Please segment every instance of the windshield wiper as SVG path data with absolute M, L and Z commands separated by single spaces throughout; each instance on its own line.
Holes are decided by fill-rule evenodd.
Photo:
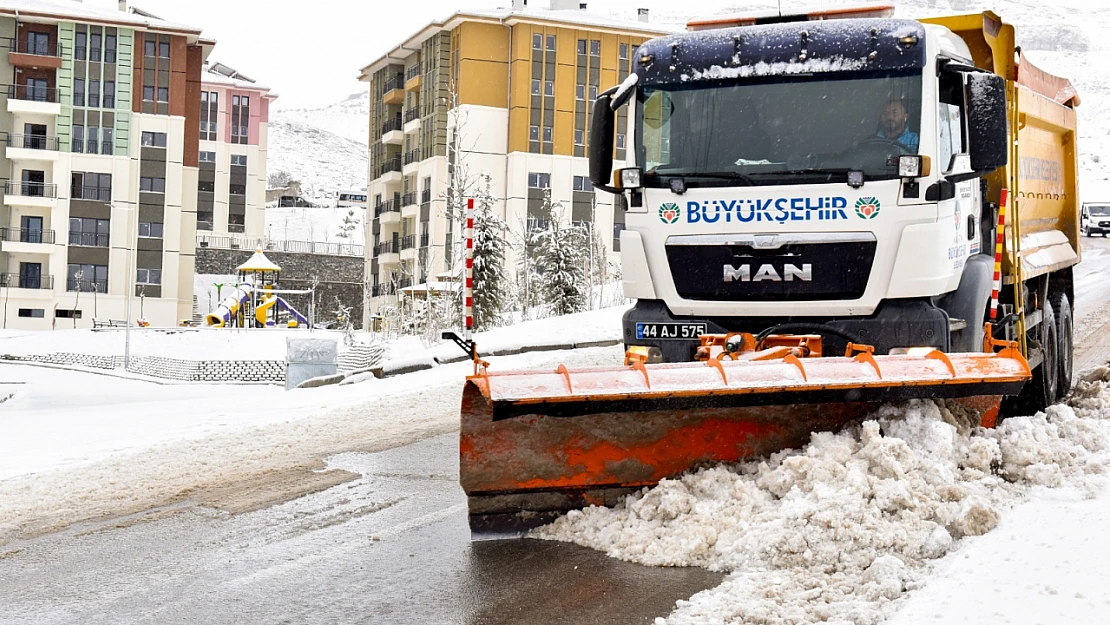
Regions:
M 679 178 L 685 181 L 691 179 L 695 180 L 702 179 L 718 180 L 741 181 L 747 186 L 752 186 L 755 184 L 749 175 L 743 173 L 732 171 L 698 172 L 659 172 L 655 171 L 648 174 L 664 178 Z

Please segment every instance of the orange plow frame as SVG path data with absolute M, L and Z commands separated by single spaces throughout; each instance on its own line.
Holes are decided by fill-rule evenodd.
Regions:
M 513 533 L 548 522 L 568 510 L 592 504 L 611 505 L 627 493 L 704 464 L 734 462 L 804 445 L 814 431 L 836 430 L 873 412 L 884 402 L 924 397 L 953 399 L 979 413 L 985 426 L 993 426 L 1002 396 L 1017 394 L 1032 374 L 1016 345 L 1006 343 L 998 353 L 947 354 L 933 349 L 910 350 L 907 354 L 874 356 L 868 346 L 849 346 L 850 356 L 831 358 L 805 357 L 814 337 L 778 337 L 755 344 L 748 334 L 725 351 L 723 336 L 703 343 L 702 362 L 648 365 L 632 351 L 626 356 L 627 366 L 571 370 L 561 365 L 554 371 L 487 372 L 485 362 L 475 359 L 475 374 L 468 377 L 463 393 L 460 444 L 460 481 L 468 497 L 471 529 L 476 533 Z

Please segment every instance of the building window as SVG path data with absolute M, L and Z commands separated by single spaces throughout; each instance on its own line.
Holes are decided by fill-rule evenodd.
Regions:
M 82 319 L 82 311 L 75 309 L 55 309 L 55 318 L 76 319 Z M 95 290 L 91 287 L 87 289 L 81 289 L 90 291 Z M 96 292 L 106 292 L 97 288 Z
M 142 93 L 143 93 L 143 101 L 149 101 L 153 102 L 155 95 L 155 86 L 144 85 Z
M 245 195 L 245 185 L 241 184 L 229 184 L 229 193 L 232 195 Z
M 617 133 L 616 138 L 616 145 L 617 149 L 625 149 L 625 133 Z
M 539 142 L 539 126 L 533 125 L 529 127 L 529 140 L 535 142 Z
M 19 308 L 18 311 L 18 316 L 25 318 L 44 318 L 45 309 L 37 309 Z
M 619 60 L 628 60 L 629 56 L 629 44 L 625 43 L 621 43 L 619 46 Z
M 236 166 L 247 166 L 247 156 L 242 154 L 231 154 L 231 165 Z
M 577 43 L 577 52 L 581 55 L 585 55 L 587 51 L 587 41 L 584 39 L 579 39 Z
M 577 146 L 584 146 L 584 131 L 581 129 L 575 129 L 574 134 L 574 144 Z
M 205 212 L 197 211 L 197 230 L 207 230 L 211 231 L 213 228 L 213 212 Z
M 161 269 L 137 268 L 136 279 L 136 284 L 155 285 L 161 285 Z
M 598 89 L 597 85 L 589 85 L 589 101 L 592 103 L 597 99 Z
M 551 51 L 555 51 L 556 47 L 556 35 L 547 35 L 546 44 L 546 50 Z
M 67 291 L 74 291 L 107 293 L 108 265 L 99 265 L 70 263 L 67 269 Z M 76 317 L 80 319 L 80 311 L 64 310 L 59 309 L 56 313 L 58 316 L 73 317 L 76 312 Z
M 90 43 L 88 53 L 88 60 L 91 62 L 99 62 L 101 59 L 101 50 L 102 36 L 98 33 L 93 33 L 89 35 L 89 41 Z
M 544 96 L 554 96 L 554 83 L 551 79 L 545 82 L 544 87 Z
M 168 102 L 168 87 L 157 87 L 157 102 Z
M 167 147 L 167 133 L 143 131 L 141 134 L 141 145 L 145 147 Z
M 101 153 L 105 155 L 112 155 L 114 151 L 113 130 L 112 128 L 102 128 L 102 148 Z
M 528 177 L 528 187 L 536 189 L 545 189 L 550 188 L 550 173 L 534 172 L 529 172 Z
M 147 38 L 144 43 L 144 56 L 149 57 L 154 57 L 156 54 L 156 41 L 151 38 Z
M 532 47 L 536 50 L 542 49 L 542 34 L 536 33 L 533 36 L 533 43 Z
M 212 151 L 199 151 L 199 162 L 210 162 L 214 163 L 216 159 L 216 153 Z
M 85 106 L 85 79 L 74 79 L 73 106 Z
M 100 107 L 100 80 L 90 80 L 88 84 L 88 102 L 87 106 L 94 108 Z
M 198 181 L 198 191 L 203 192 L 214 192 L 214 181 Z
M 590 40 L 590 56 L 596 57 L 600 56 L 600 40 Z
M 104 63 L 116 63 L 116 47 L 117 37 L 114 35 L 106 35 L 104 42 Z
M 87 139 L 85 147 L 85 152 L 89 154 L 97 154 L 99 151 L 99 142 L 98 140 L 99 128 L 94 126 L 89 126 L 87 129 Z
M 585 95 L 586 91 L 585 89 L 585 85 L 579 83 L 576 87 L 576 100 L 582 101 L 585 100 Z
M 201 91 L 201 109 L 200 138 L 203 140 L 216 140 L 216 121 L 218 114 L 218 92 L 213 92 Z
M 159 43 L 158 52 L 158 56 L 161 58 L 170 58 L 170 43 L 164 41 Z
M 163 230 L 164 224 L 157 222 L 140 222 L 138 236 L 145 238 L 163 238 Z
M 71 151 L 74 153 L 82 153 L 84 150 L 83 144 L 84 132 L 84 125 L 73 125 L 72 128 Z
M 86 172 L 73 172 L 71 176 L 71 198 L 78 199 L 105 201 L 111 201 L 111 186 L 112 178 L 111 174 Z
M 87 34 L 83 32 L 75 33 L 74 50 L 75 59 L 80 60 L 85 60 L 87 52 Z
M 109 220 L 105 219 L 70 217 L 69 222 L 69 245 L 85 247 L 109 247 Z
M 103 108 L 115 108 L 115 81 L 104 81 L 104 91 L 102 104 Z
M 165 193 L 165 177 L 140 177 L 140 192 Z
M 541 81 L 538 79 L 533 79 L 531 82 L 531 94 L 535 96 L 540 95 L 540 89 Z
M 232 118 L 231 122 L 232 126 L 232 138 L 231 143 L 236 144 L 248 144 L 248 123 L 250 118 L 249 105 L 250 100 L 248 96 L 232 96 Z
M 573 191 L 592 191 L 593 189 L 592 184 L 587 176 L 573 176 Z
M 543 126 L 543 142 L 552 142 L 553 138 L 553 128 L 550 126 Z

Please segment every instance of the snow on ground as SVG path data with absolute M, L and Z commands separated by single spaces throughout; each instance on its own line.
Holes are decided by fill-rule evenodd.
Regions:
M 301 183 L 301 189 L 305 196 L 311 198 L 321 195 L 332 195 L 339 190 L 358 190 L 366 188 L 369 156 L 366 145 L 296 121 L 283 121 L 277 115 L 269 123 L 269 141 L 267 161 L 267 174 L 285 170 Z
M 995 528 L 1006 511 L 1039 487 L 1071 486 L 1088 499 L 1101 491 L 1110 442 L 1110 370 L 1103 366 L 1078 385 L 1070 405 L 1057 405 L 1035 416 L 1009 418 L 994 430 L 968 426 L 958 413 L 930 401 L 913 401 L 901 406 L 886 406 L 856 428 L 844 432 L 815 434 L 806 449 L 781 452 L 765 460 L 696 471 L 633 495 L 614 509 L 593 507 L 572 513 L 533 533 L 535 537 L 573 542 L 604 551 L 616 558 L 657 566 L 699 566 L 731 573 L 722 585 L 679 603 L 673 614 L 656 622 L 671 625 L 691 623 L 879 623 L 896 612 L 907 592 L 921 588 L 937 573 L 936 560 Z M 983 582 L 993 586 L 998 580 L 980 577 L 978 584 L 967 584 L 968 601 L 983 600 Z M 1041 526 L 1024 527 L 1029 542 Z M 920 611 L 937 610 L 919 599 Z M 994 561 L 991 572 L 1005 567 Z
M 366 210 L 359 207 L 352 208 L 328 206 L 315 208 L 271 207 L 266 208 L 266 237 L 273 240 L 346 243 L 362 246 L 365 242 L 364 227 L 366 215 Z M 358 223 L 349 238 L 338 237 L 341 225 L 353 209 L 353 217 Z M 335 198 L 329 198 L 333 204 Z
M 370 103 L 368 89 L 352 94 L 343 100 L 323 107 L 315 108 L 297 108 L 293 109 L 283 108 L 272 112 L 272 118 L 285 122 L 296 122 L 330 132 L 337 136 L 366 145 L 369 141 Z

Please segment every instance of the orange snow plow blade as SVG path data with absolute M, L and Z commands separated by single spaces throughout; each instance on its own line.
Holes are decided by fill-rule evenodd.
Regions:
M 512 534 L 544 524 L 569 510 L 593 504 L 614 505 L 624 494 L 701 465 L 734 462 L 804 445 L 812 432 L 836 430 L 875 411 L 882 403 L 917 398 L 949 398 L 980 413 L 983 425 L 993 425 L 1002 396 L 1015 395 L 1031 376 L 1028 364 L 1015 346 L 1009 346 L 996 353 L 945 354 L 931 349 L 911 350 L 908 354 L 875 356 L 866 350 L 852 357 L 800 358 L 779 348 L 743 354 L 736 360 L 716 358 L 691 363 L 647 364 L 634 360 L 629 366 L 570 370 L 562 366 L 550 371 L 481 372 L 467 378 L 462 398 L 460 448 L 460 482 L 468 497 L 471 530 L 477 534 Z

